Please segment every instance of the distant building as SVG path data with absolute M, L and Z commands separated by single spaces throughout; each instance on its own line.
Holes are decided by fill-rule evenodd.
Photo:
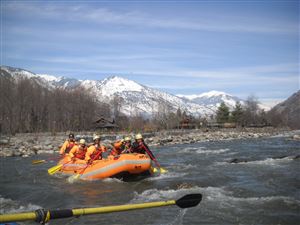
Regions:
M 119 128 L 117 124 L 116 124 L 114 119 L 110 120 L 103 117 L 100 118 L 93 123 L 93 128 L 97 130 L 115 130 Z
M 179 129 L 193 129 L 197 128 L 197 122 L 191 117 L 187 117 L 183 119 L 182 119 L 179 124 Z

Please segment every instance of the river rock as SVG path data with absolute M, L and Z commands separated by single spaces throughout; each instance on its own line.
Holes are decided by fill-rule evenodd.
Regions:
M 148 138 L 147 141 L 147 143 L 153 143 L 154 139 L 152 138 Z
M 294 160 L 299 159 L 300 159 L 300 154 L 293 157 Z
M 42 149 L 42 146 L 38 145 L 36 145 L 32 147 L 33 152 L 34 151 L 37 151 Z
M 54 152 L 54 150 L 40 150 L 39 149 L 38 154 L 53 154 Z
M 48 140 L 47 139 L 44 143 L 45 146 L 48 146 L 52 144 L 52 141 Z
M 300 135 L 297 134 L 293 136 L 293 140 L 300 140 Z
M 244 163 L 249 162 L 247 160 L 235 158 L 231 160 L 230 159 L 229 163 Z
M 13 152 L 10 150 L 6 149 L 2 149 L 0 152 L 0 156 L 3 157 L 8 157 L 13 156 Z
M 7 138 L 1 138 L 0 141 L 0 145 L 8 145 L 9 143 L 9 139 Z

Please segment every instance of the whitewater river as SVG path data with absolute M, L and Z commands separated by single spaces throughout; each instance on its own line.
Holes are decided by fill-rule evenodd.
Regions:
M 114 179 L 107 179 L 103 181 L 82 182 L 71 184 L 67 183 L 65 178 L 54 176 L 50 177 L 47 173 L 47 169 L 55 164 L 55 162 L 34 165 L 30 164 L 33 159 L 44 159 L 54 156 L 45 155 L 32 158 L 1 158 L 0 197 L 1 209 L 0 213 L 28 211 L 43 207 L 53 209 L 90 207 L 125 204 L 164 200 L 169 199 L 177 199 L 188 193 L 203 193 L 203 200 L 197 207 L 183 210 L 173 206 L 135 211 L 78 217 L 80 218 L 53 220 L 49 224 L 103 224 L 142 225 L 212 224 L 300 224 L 300 158 L 294 160 L 293 157 L 300 154 L 300 142 L 289 140 L 285 137 L 275 137 L 263 139 L 233 140 L 153 148 L 154 153 L 162 165 L 170 172 L 159 177 L 152 177 L 136 182 L 125 182 Z M 227 163 L 233 159 L 248 161 L 235 164 Z M 19 224 L 38 224 L 33 222 L 27 222 Z M 285 158 L 281 156 L 290 156 Z

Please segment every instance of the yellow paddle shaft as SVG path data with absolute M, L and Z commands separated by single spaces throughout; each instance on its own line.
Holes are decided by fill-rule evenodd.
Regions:
M 34 220 L 36 219 L 36 215 L 35 212 L 27 212 L 29 213 L 24 213 L 8 214 L 0 215 L 0 223 L 7 222 L 23 221 L 30 220 Z
M 46 221 L 53 219 L 61 218 L 65 218 L 73 216 L 77 216 L 93 214 L 109 213 L 116 212 L 133 210 L 137 209 L 141 209 L 166 206 L 171 205 L 177 204 L 175 200 L 170 200 L 166 201 L 154 202 L 146 203 L 132 204 L 115 206 L 111 206 L 92 208 L 71 209 L 61 210 L 49 210 L 45 215 L 49 215 L 49 218 L 46 218 Z M 23 221 L 28 220 L 37 220 L 37 216 L 35 212 L 29 212 L 27 213 L 20 213 L 12 214 L 0 215 L 0 223 L 9 222 Z
M 110 206 L 95 208 L 89 208 L 75 209 L 71 210 L 73 211 L 73 215 L 76 216 L 92 214 L 110 213 L 115 212 L 126 211 L 138 209 L 143 209 L 147 208 L 160 207 L 165 206 L 172 205 L 176 204 L 175 200 L 171 200 L 167 201 L 153 202 L 147 203 L 143 203 L 126 205 L 114 206 Z

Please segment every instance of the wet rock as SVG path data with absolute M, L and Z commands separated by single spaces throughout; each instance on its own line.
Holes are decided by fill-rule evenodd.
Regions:
M 253 134 L 254 139 L 255 138 L 259 138 L 261 136 L 258 134 Z
M 300 135 L 297 134 L 293 136 L 293 140 L 300 140 Z
M 295 156 L 292 158 L 295 160 L 300 159 L 300 154 Z
M 51 145 L 46 145 L 48 146 L 44 146 L 44 149 L 47 150 L 53 150 L 55 148 Z
M 12 156 L 18 157 L 16 156 L 20 156 L 24 155 L 20 152 L 15 150 L 16 151 L 12 151 Z
M 249 162 L 247 160 L 234 158 L 235 159 L 230 160 L 229 163 L 244 163 Z
M 13 156 L 13 152 L 9 150 L 5 149 L 4 148 L 1 152 L 0 150 L 0 156 L 3 157 L 8 157 Z
M 282 155 L 284 156 L 280 156 L 272 157 L 272 159 L 281 159 L 289 157 L 286 155 Z
M 152 146 L 180 144 L 185 144 L 198 142 L 236 139 L 237 138 L 241 139 L 265 137 L 280 133 L 280 130 L 272 129 L 250 129 L 246 128 L 244 129 L 225 129 L 181 130 L 174 130 L 159 132 L 152 132 L 143 134 L 146 142 L 150 147 Z M 17 134 L 11 137 L 0 137 L 0 145 L 3 139 L 5 144 L 1 145 L 2 149 L 0 151 L 0 157 L 30 155 L 45 153 L 53 153 L 57 154 L 58 148 L 65 140 L 67 135 L 64 133 L 57 133 L 53 135 L 50 133 L 40 133 L 36 134 Z M 116 140 L 116 136 L 128 136 L 128 133 L 120 133 L 116 134 L 102 134 L 102 142 L 106 147 L 111 148 L 111 143 Z M 80 136 L 88 137 L 92 137 L 93 133 L 88 132 Z M 246 161 L 244 160 L 240 161 L 232 159 L 233 163 Z M 300 140 L 300 135 L 298 134 L 294 137 Z M 135 136 L 132 132 L 131 136 Z
M 154 141 L 154 139 L 153 138 L 149 138 L 145 141 L 147 141 L 147 143 L 153 143 Z
M 27 143 L 34 144 L 35 143 L 34 139 L 29 139 L 28 138 Z
M 8 138 L 1 138 L 0 141 L 0 145 L 8 145 L 10 141 L 9 140 Z
M 38 154 L 53 154 L 54 152 L 54 150 L 42 150 L 38 151 Z
M 49 140 L 46 140 L 44 143 L 45 146 L 48 146 L 52 144 L 53 143 Z
M 178 184 L 176 187 L 177 190 L 182 189 L 190 189 L 196 186 L 194 184 L 186 183 L 180 183 L 182 184 Z

